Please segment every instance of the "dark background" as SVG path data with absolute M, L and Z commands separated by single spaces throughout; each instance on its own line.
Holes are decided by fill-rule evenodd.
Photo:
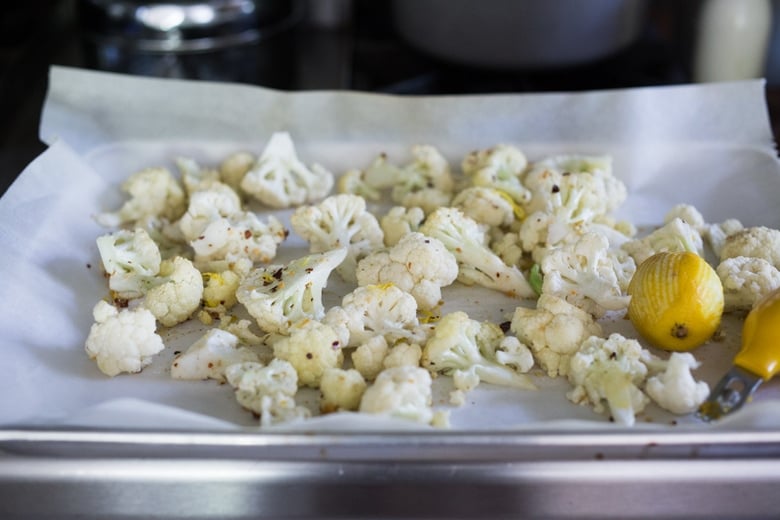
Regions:
M 242 82 L 287 90 L 344 89 L 402 94 L 438 94 L 569 91 L 687 83 L 691 81 L 691 45 L 697 2 L 652 0 L 639 38 L 629 47 L 591 63 L 558 69 L 495 71 L 458 66 L 428 57 L 402 42 L 393 25 L 387 0 L 352 0 L 347 22 L 340 24 L 326 23 L 304 3 L 301 16 L 290 29 L 256 44 L 216 52 L 187 55 L 120 56 L 95 44 L 88 36 L 89 29 L 79 15 L 77 0 L 28 0 L 24 2 L 5 2 L 0 11 L 0 195 L 33 158 L 45 149 L 37 136 L 40 112 L 46 91 L 49 65 L 56 64 L 153 76 Z M 770 77 L 767 97 L 774 128 L 780 129 L 780 95 Z

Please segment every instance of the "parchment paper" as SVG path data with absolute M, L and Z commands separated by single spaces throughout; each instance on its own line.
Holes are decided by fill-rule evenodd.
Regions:
M 532 161 L 553 153 L 612 154 L 615 174 L 627 184 L 630 198 L 617 215 L 640 225 L 659 224 L 665 212 L 678 202 L 694 203 L 711 223 L 738 217 L 746 225 L 780 226 L 780 174 L 760 81 L 578 93 L 436 97 L 403 97 L 341 92 L 286 93 L 249 86 L 141 78 L 53 67 L 39 134 L 50 148 L 28 166 L 0 201 L 0 287 L 2 346 L 9 371 L 0 381 L 0 424 L 213 429 L 256 428 L 257 421 L 237 405 L 228 386 L 209 382 L 173 381 L 167 372 L 174 350 L 186 348 L 206 327 L 195 321 L 166 334 L 167 349 L 141 374 L 106 378 L 82 350 L 92 319 L 91 308 L 106 292 L 94 239 L 105 231 L 92 220 L 96 212 L 116 208 L 124 199 L 117 186 L 131 173 L 147 166 L 172 166 L 176 156 L 190 156 L 211 166 L 236 149 L 259 153 L 272 132 L 285 129 L 292 134 L 300 156 L 306 163 L 319 162 L 336 173 L 365 165 L 381 151 L 400 163 L 407 159 L 411 144 L 435 144 L 456 167 L 468 151 L 504 142 L 518 145 Z M 523 392 L 482 385 L 457 409 L 446 402 L 451 383 L 445 376 L 436 379 L 435 408 L 451 409 L 452 429 L 489 430 L 614 427 L 602 416 L 565 400 L 566 380 L 535 377 L 539 391 Z M 753 404 L 718 426 L 703 426 L 691 418 L 671 416 L 652 406 L 638 418 L 637 428 L 780 427 L 780 388 L 772 382 L 763 385 Z M 445 291 L 446 309 L 463 308 L 478 319 L 507 320 L 518 302 L 489 291 L 454 286 Z M 726 319 L 726 340 L 702 346 L 695 354 L 704 364 L 695 374 L 712 385 L 727 368 L 739 344 L 739 321 Z M 311 429 L 422 428 L 415 424 L 369 420 L 341 414 L 286 427 Z M 305 243 L 291 235 L 279 258 L 292 257 L 305 250 Z M 605 330 L 633 333 L 626 319 L 606 320 Z M 301 392 L 301 404 L 316 408 L 316 394 Z M 339 285 L 329 287 L 329 301 L 338 301 Z

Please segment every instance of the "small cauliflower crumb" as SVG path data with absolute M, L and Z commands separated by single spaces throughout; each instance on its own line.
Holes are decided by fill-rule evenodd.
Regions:
M 354 369 L 327 368 L 323 373 L 320 383 L 321 398 L 320 403 L 320 409 L 322 413 L 329 413 L 337 411 L 354 411 L 358 409 L 364 392 L 368 386 L 360 372 Z

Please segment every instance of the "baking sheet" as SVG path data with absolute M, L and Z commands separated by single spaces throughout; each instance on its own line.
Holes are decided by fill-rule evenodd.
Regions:
M 665 211 L 678 202 L 694 203 L 711 223 L 735 216 L 748 225 L 780 226 L 780 172 L 764 102 L 762 81 L 582 93 L 443 97 L 401 97 L 339 92 L 286 93 L 248 86 L 140 78 L 54 67 L 41 125 L 41 137 L 51 146 L 21 174 L 0 202 L 0 257 L 3 346 L 10 371 L 0 382 L 0 425 L 13 425 L 217 429 L 256 428 L 257 421 L 237 405 L 228 386 L 209 382 L 173 381 L 167 372 L 174 351 L 183 349 L 206 329 L 195 320 L 165 335 L 167 349 L 141 374 L 106 378 L 82 350 L 92 320 L 91 308 L 106 292 L 94 239 L 104 231 L 91 219 L 96 212 L 117 207 L 124 198 L 117 187 L 130 173 L 155 164 L 172 168 L 176 156 L 191 156 L 205 165 L 214 164 L 235 150 L 260 152 L 272 132 L 285 129 L 292 134 L 304 162 L 319 162 L 336 173 L 366 165 L 378 152 L 387 152 L 394 161 L 405 162 L 411 144 L 435 144 L 455 165 L 470 150 L 506 141 L 520 147 L 532 161 L 554 153 L 612 154 L 615 174 L 628 185 L 629 199 L 617 215 L 641 225 L 658 225 Z M 448 405 L 449 378 L 437 378 L 434 407 L 449 409 L 454 430 L 516 431 L 540 428 L 618 428 L 587 408 L 566 401 L 566 380 L 535 377 L 539 391 L 527 392 L 481 385 L 460 409 Z M 454 286 L 445 290 L 446 310 L 463 307 L 475 318 L 505 321 L 518 302 L 489 291 Z M 739 343 L 739 320 L 727 319 L 724 341 L 706 345 L 695 352 L 704 365 L 695 374 L 713 385 L 729 365 Z M 780 428 L 780 387 L 776 382 L 763 385 L 756 399 L 763 413 L 751 413 L 750 407 L 718 427 Z M 423 428 L 415 424 L 338 414 L 287 427 L 311 430 Z M 633 428 L 713 428 L 688 417 L 674 417 L 651 406 Z M 305 253 L 305 244 L 293 235 L 280 252 L 280 260 Z M 605 320 L 605 330 L 632 334 L 626 319 Z M 303 391 L 300 403 L 316 408 L 316 393 Z M 333 282 L 327 297 L 333 304 L 343 288 Z

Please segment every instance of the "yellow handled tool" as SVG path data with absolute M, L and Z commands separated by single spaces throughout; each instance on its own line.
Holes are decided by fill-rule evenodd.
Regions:
M 709 397 L 700 407 L 697 416 L 706 421 L 715 420 L 740 408 L 751 396 L 763 381 L 767 381 L 780 371 L 780 289 L 772 292 L 757 302 L 746 318 L 742 332 L 742 347 L 734 359 L 733 366 L 716 385 Z

